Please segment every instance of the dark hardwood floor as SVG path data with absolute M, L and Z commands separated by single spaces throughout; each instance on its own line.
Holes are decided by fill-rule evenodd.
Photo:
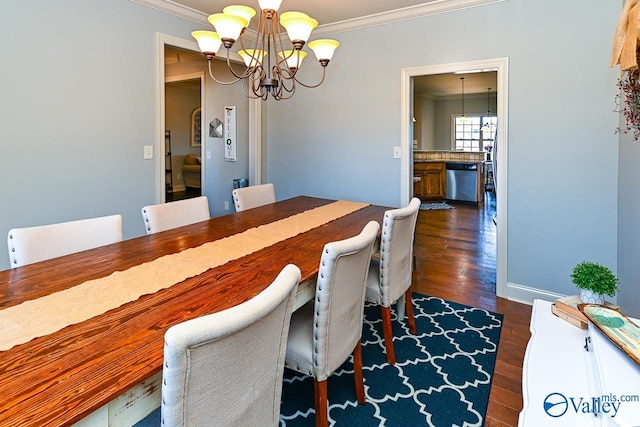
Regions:
M 182 191 L 178 191 L 172 192 L 167 191 L 165 194 L 166 202 L 182 200 L 190 198 L 199 197 L 201 194 L 201 190 L 198 188 L 186 187 L 186 189 Z
M 485 426 L 516 426 L 522 406 L 522 365 L 526 346 L 530 336 L 529 327 L 531 312 L 530 306 L 496 297 L 496 227 L 493 221 L 495 210 L 495 199 L 492 193 L 487 193 L 488 200 L 483 207 L 450 203 L 456 209 L 420 211 L 416 228 L 415 248 L 416 266 L 413 284 L 413 291 L 485 309 L 503 314 L 504 318 L 493 379 Z

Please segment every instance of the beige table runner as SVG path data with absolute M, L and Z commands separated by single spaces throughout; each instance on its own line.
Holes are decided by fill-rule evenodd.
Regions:
M 259 226 L 234 235 L 174 254 L 170 254 L 120 272 L 115 272 L 106 277 L 85 282 L 77 286 L 33 300 L 27 301 L 0 311 L 0 351 L 8 350 L 14 346 L 55 332 L 67 326 L 81 322 L 137 299 L 143 295 L 156 292 L 230 261 L 252 253 L 322 225 L 363 208 L 369 204 L 339 201 L 303 212 L 275 222 Z

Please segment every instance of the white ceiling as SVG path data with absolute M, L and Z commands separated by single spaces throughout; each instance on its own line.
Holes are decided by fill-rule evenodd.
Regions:
M 283 0 L 279 12 L 290 11 L 294 10 L 303 12 L 318 20 L 320 25 L 324 25 L 353 20 L 374 15 L 383 15 L 390 12 L 429 4 L 446 3 L 453 0 L 347 0 L 324 0 L 320 1 L 300 0 Z M 414 79 L 415 94 L 428 94 L 435 97 L 457 95 L 461 93 L 461 84 L 460 77 L 465 76 L 465 94 L 486 93 L 488 88 L 492 88 L 492 92 L 496 92 L 497 80 L 497 72 L 484 72 L 480 73 L 468 73 L 463 75 L 451 74 L 418 77 Z M 258 0 L 173 0 L 172 2 L 206 15 L 221 12 L 224 7 L 231 4 L 241 4 L 259 10 Z M 166 56 L 167 62 L 179 62 L 195 59 L 186 51 L 172 50 Z M 250 26 L 253 27 L 256 21 L 254 17 Z
M 321 24 L 329 24 L 382 13 L 413 6 L 446 1 L 446 0 L 325 0 L 318 1 L 302 0 L 283 0 L 279 12 L 292 11 L 304 12 L 315 19 Z M 246 5 L 259 11 L 258 0 L 173 0 L 176 3 L 207 14 L 220 13 L 224 7 L 231 4 Z

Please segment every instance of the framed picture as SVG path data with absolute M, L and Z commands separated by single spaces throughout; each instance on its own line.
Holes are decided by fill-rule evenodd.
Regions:
M 217 118 L 215 118 L 210 122 L 209 127 L 209 137 L 216 138 L 222 138 L 223 136 L 223 122 Z
M 190 145 L 195 147 L 196 146 L 201 146 L 201 141 L 202 129 L 201 122 L 202 124 L 201 112 L 201 108 L 199 107 L 192 112 L 191 119 L 191 138 Z

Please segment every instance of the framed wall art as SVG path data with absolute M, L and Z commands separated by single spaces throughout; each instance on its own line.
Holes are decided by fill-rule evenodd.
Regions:
M 191 138 L 190 145 L 194 147 L 201 146 L 202 131 L 202 127 L 201 108 L 199 107 L 192 112 L 191 117 Z

